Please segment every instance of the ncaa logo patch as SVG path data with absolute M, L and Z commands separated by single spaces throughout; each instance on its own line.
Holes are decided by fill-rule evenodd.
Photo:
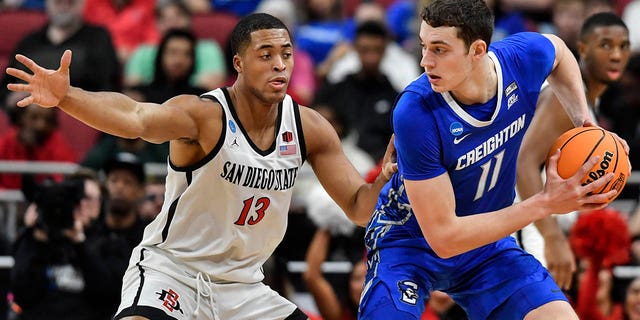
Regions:
M 400 301 L 412 305 L 416 305 L 418 298 L 419 298 L 418 293 L 418 286 L 415 282 L 408 280 L 398 281 L 398 288 L 401 293 Z
M 454 122 L 450 124 L 450 133 L 455 136 L 458 136 L 462 134 L 464 130 L 464 129 L 461 123 L 459 122 Z
M 235 123 L 231 120 L 229 120 L 228 123 L 230 129 L 232 133 L 235 133 L 236 131 L 236 127 Z

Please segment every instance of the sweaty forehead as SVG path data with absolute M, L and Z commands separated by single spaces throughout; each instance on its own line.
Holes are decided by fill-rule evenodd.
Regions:
M 289 34 L 286 29 L 264 29 L 251 32 L 251 42 L 248 47 L 254 49 L 259 49 L 265 47 L 278 47 L 291 46 L 291 40 Z

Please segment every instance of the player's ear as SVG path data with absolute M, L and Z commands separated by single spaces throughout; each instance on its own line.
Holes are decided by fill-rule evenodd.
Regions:
M 478 39 L 479 40 L 475 40 L 470 46 L 469 50 L 472 55 L 477 58 L 479 58 L 483 56 L 483 55 L 487 53 L 487 45 L 485 41 Z
M 235 54 L 233 57 L 233 66 L 237 73 L 241 73 L 242 71 L 243 65 L 242 60 L 238 54 Z

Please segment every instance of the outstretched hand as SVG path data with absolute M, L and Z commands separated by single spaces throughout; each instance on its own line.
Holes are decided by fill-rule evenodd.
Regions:
M 14 68 L 7 68 L 6 73 L 24 81 L 26 83 L 14 83 L 8 84 L 7 88 L 12 91 L 29 93 L 29 95 L 17 103 L 18 107 L 23 107 L 33 104 L 37 104 L 43 107 L 53 107 L 59 105 L 61 101 L 65 96 L 70 86 L 69 67 L 71 62 L 72 52 L 67 49 L 61 57 L 60 66 L 57 70 L 45 69 L 26 56 L 20 54 L 16 55 L 16 59 L 30 70 L 32 75 L 22 70 Z

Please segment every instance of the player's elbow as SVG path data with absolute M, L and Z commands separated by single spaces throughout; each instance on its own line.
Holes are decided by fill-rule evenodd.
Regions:
M 428 237 L 427 241 L 434 252 L 437 256 L 443 259 L 450 258 L 460 253 L 455 250 L 455 246 L 453 241 L 451 241 L 452 238 L 440 235 Z
M 351 214 L 347 213 L 346 215 L 349 220 L 354 224 L 360 227 L 366 227 L 367 224 L 369 219 L 370 215 L 366 215 L 360 214 L 361 215 L 355 214 Z
M 440 245 L 436 246 L 432 246 L 432 248 L 434 252 L 439 258 L 446 259 L 453 257 L 453 256 L 457 255 L 457 253 L 449 247 L 446 245 Z

